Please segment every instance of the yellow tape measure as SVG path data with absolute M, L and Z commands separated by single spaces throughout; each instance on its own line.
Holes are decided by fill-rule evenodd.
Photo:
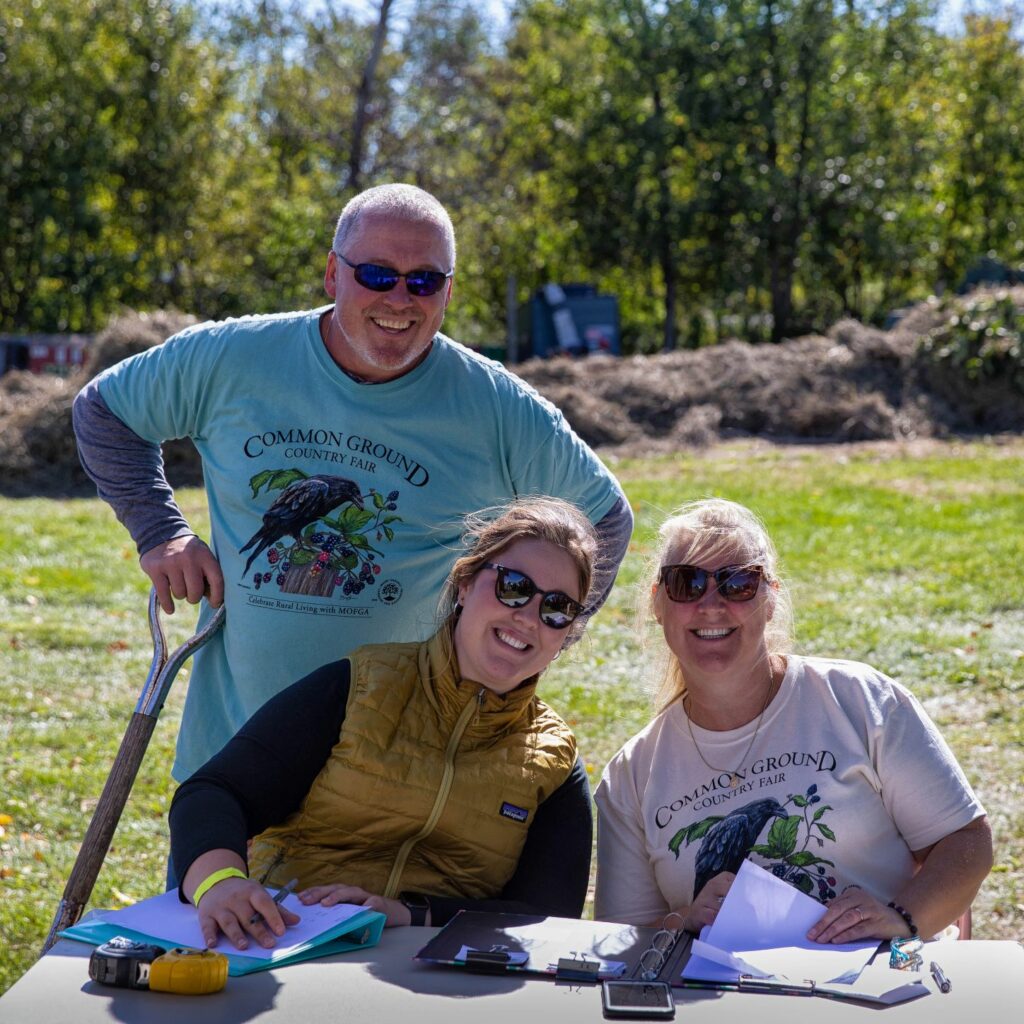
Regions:
M 90 957 L 89 974 L 95 982 L 124 988 L 145 989 L 182 994 L 198 995 L 216 992 L 224 988 L 228 974 L 228 962 L 225 955 L 208 950 L 196 950 L 181 948 L 166 950 L 159 946 L 135 941 L 123 936 L 118 936 L 96 948 Z

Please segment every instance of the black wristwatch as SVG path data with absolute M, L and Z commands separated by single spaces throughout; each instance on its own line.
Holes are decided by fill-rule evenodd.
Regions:
M 427 915 L 430 909 L 430 904 L 426 896 L 420 893 L 404 891 L 399 894 L 398 899 L 410 912 L 411 916 L 410 925 L 415 926 L 425 926 Z

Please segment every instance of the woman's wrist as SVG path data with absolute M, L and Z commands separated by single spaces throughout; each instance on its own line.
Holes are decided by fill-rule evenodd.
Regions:
M 907 930 L 907 937 L 917 937 L 919 933 L 918 928 L 914 921 L 911 913 L 901 905 L 895 901 L 891 901 L 887 903 L 887 907 L 895 911 L 903 921 L 904 925 Z
M 199 856 L 189 865 L 181 879 L 180 888 L 182 896 L 194 905 L 198 905 L 200 899 L 215 885 L 227 878 L 235 877 L 248 878 L 246 861 L 230 849 L 217 849 L 207 851 Z M 225 875 L 220 872 L 230 872 Z M 221 877 L 213 878 L 216 874 Z
M 192 902 L 197 907 L 205 894 L 217 884 L 226 879 L 235 877 L 240 878 L 247 878 L 245 872 L 236 867 L 232 866 L 218 869 L 206 876 L 197 886 L 192 895 Z

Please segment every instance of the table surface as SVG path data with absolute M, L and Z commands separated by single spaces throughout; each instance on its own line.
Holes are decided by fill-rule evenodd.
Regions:
M 402 927 L 385 931 L 378 947 L 230 979 L 218 994 L 194 997 L 116 989 L 94 983 L 88 977 L 89 944 L 61 941 L 0 998 L 1 1024 L 84 1024 L 119 1021 L 153 1024 L 232 1024 L 253 1021 L 302 1024 L 357 1022 L 369 1024 L 499 1024 L 509 1021 L 537 1024 L 603 1021 L 598 985 L 566 985 L 535 977 L 478 975 L 450 967 L 419 964 L 411 959 L 436 930 Z M 1013 1018 L 1024 1003 L 1024 946 L 1010 940 L 930 943 L 924 958 L 938 960 L 952 982 L 952 992 L 940 994 L 929 974 L 923 974 L 929 995 L 894 1007 L 878 1007 L 807 997 L 675 989 L 678 1024 L 738 1021 L 767 1022 L 867 1020 L 866 1015 L 879 1013 L 898 1024 L 987 1021 Z

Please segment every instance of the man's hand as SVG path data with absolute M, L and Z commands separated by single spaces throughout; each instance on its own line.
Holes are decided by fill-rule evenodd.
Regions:
M 219 563 L 208 546 L 196 535 L 185 535 L 160 544 L 144 553 L 140 559 L 140 566 L 153 582 L 161 608 L 167 615 L 174 614 L 174 599 L 186 600 L 191 604 L 197 604 L 205 594 L 211 606 L 217 608 L 223 603 L 224 579 Z
M 311 887 L 299 893 L 298 898 L 306 906 L 316 903 L 329 907 L 341 903 L 361 905 L 384 914 L 386 918 L 385 927 L 406 926 L 411 925 L 411 912 L 400 900 L 384 898 L 380 895 L 370 893 L 360 887 L 342 884 L 334 884 Z

